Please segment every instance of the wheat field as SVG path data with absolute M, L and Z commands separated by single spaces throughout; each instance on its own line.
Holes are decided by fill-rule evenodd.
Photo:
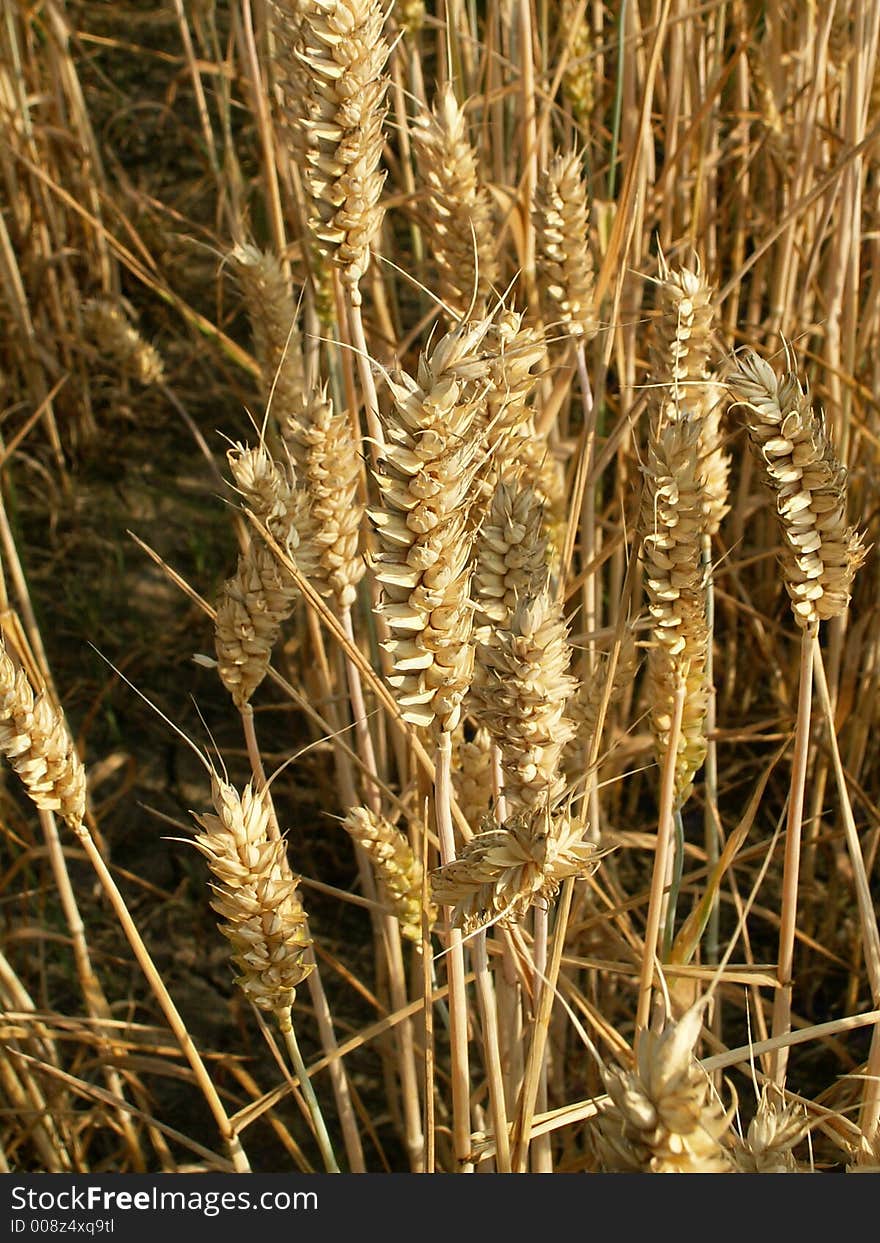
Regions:
M 880 5 L 861 0 L 783 5 L 773 0 L 126 0 L 2 0 L 0 30 L 0 621 L 0 878 L 0 1168 L 7 1172 L 774 1173 L 880 1171 L 880 825 L 878 535 L 880 528 Z

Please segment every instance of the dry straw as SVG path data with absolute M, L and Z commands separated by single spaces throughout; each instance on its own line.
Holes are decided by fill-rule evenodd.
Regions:
M 36 695 L 23 669 L 16 669 L 4 645 L 0 643 L 0 748 L 21 780 L 34 804 L 42 810 L 57 812 L 74 831 L 81 827 L 85 812 L 86 790 L 85 771 L 60 709 L 53 703 L 47 692 Z
M 737 368 L 728 377 L 729 386 L 745 414 L 751 442 L 774 496 L 777 517 L 783 538 L 782 568 L 795 619 L 800 627 L 815 628 L 823 620 L 842 615 L 848 607 L 853 579 L 866 554 L 861 535 L 846 520 L 847 469 L 837 460 L 821 413 L 817 413 L 794 371 L 788 370 L 779 378 L 771 366 L 751 350 L 739 357 Z

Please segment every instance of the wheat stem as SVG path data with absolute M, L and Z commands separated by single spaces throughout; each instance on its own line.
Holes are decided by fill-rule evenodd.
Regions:
M 473 940 L 471 953 L 474 967 L 477 996 L 481 1016 L 483 1043 L 491 1111 L 496 1145 L 496 1165 L 498 1173 L 511 1173 L 509 1139 L 503 1071 L 501 1058 L 496 1000 L 489 968 L 485 930 L 481 930 Z
M 453 1141 L 458 1172 L 472 1172 L 473 1166 L 469 1156 L 471 1147 L 470 1100 L 470 1079 L 467 1030 L 468 1024 L 462 932 L 447 919 L 448 947 L 446 957 L 449 1000 L 452 1094 Z M 451 811 L 451 731 L 441 729 L 437 741 L 435 763 L 435 814 L 442 864 L 450 863 L 456 856 Z
M 327 1173 L 340 1173 L 327 1128 L 297 1041 L 292 1021 L 290 1009 L 285 1015 L 279 1016 L 279 1022 L 291 1064 L 298 1081 L 312 1121 L 315 1136 Z
M 773 1038 L 784 1036 L 791 1030 L 792 973 L 797 916 L 800 851 L 810 734 L 813 666 L 815 644 L 814 626 L 803 627 L 801 636 L 797 714 L 787 816 L 777 966 L 778 987 L 775 993 L 771 1029 Z M 772 1076 L 779 1088 L 784 1086 L 788 1057 L 788 1046 L 781 1046 L 774 1054 Z
M 665 752 L 661 786 L 657 836 L 641 967 L 636 1018 L 636 1042 L 640 1032 L 646 1030 L 649 1022 L 655 965 L 665 894 L 665 882 L 674 826 L 676 762 L 687 690 L 685 682 L 680 678 L 674 690 L 672 718 L 669 731 L 669 741 Z

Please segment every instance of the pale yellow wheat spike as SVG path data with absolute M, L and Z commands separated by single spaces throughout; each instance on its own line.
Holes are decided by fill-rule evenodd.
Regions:
M 731 1113 L 726 1113 L 714 1095 L 711 1080 L 692 1054 L 701 1029 L 701 1007 L 687 1012 L 679 1022 L 669 1022 L 661 1032 L 645 1031 L 640 1038 L 636 1065 L 632 1069 L 613 1067 L 603 1070 L 603 1078 L 612 1102 L 591 1129 L 591 1139 L 604 1173 L 733 1173 L 734 1165 L 721 1140 L 729 1129 Z
M 239 556 L 236 574 L 224 583 L 216 606 L 215 637 L 219 676 L 238 707 L 243 709 L 265 676 L 282 625 L 292 611 L 298 594 L 291 576 L 256 532 L 248 549 Z M 281 547 L 291 554 L 298 550 L 302 502 L 296 489 L 292 470 L 275 462 L 263 445 L 251 449 L 237 444 L 228 454 L 231 470 L 245 502 Z
M 425 0 L 395 0 L 394 7 L 394 13 L 397 21 L 402 29 L 409 35 L 417 34 L 423 27 L 425 23 L 426 11 Z
M 563 880 L 592 875 L 599 863 L 603 853 L 583 838 L 584 824 L 562 812 L 551 818 L 543 811 L 513 816 L 501 826 L 487 817 L 481 831 L 463 846 L 457 858 L 432 872 L 430 878 L 433 901 L 452 908 L 452 923 L 469 933 L 495 920 L 502 928 L 520 922 L 532 905 L 546 906 L 555 896 Z
M 567 0 L 563 13 L 563 30 L 568 37 L 569 57 L 562 79 L 563 91 L 571 106 L 573 116 L 579 127 L 584 128 L 589 126 L 595 102 L 595 92 L 592 37 L 585 7 L 581 0 Z M 572 21 L 575 23 L 574 33 L 570 35 Z
M 299 555 L 317 591 L 334 598 L 340 609 L 350 607 L 356 599 L 357 587 L 365 568 L 360 546 L 364 507 L 360 496 L 361 448 L 355 437 L 350 418 L 345 410 L 336 410 L 326 388 L 313 392 L 300 415 L 287 421 L 282 432 L 296 467 L 302 503 L 296 514 L 301 547 Z
M 699 425 L 690 419 L 667 423 L 658 434 L 651 432 L 647 453 L 641 520 L 646 589 L 653 636 L 647 664 L 647 690 L 658 760 L 662 764 L 668 746 L 677 686 L 686 686 L 683 720 L 676 759 L 675 804 L 679 807 L 689 795 L 693 778 L 706 756 L 705 718 L 709 706 L 706 667 L 708 644 L 706 574 L 701 558 L 701 542 L 705 527 L 705 506 L 700 466 Z
M 490 501 L 499 480 L 517 486 L 530 486 L 541 501 L 545 535 L 549 538 L 551 563 L 561 548 L 567 516 L 567 502 L 564 473 L 545 436 L 537 432 L 533 402 L 536 386 L 547 365 L 547 347 L 543 335 L 532 325 L 523 323 L 523 314 L 506 308 L 498 316 L 483 361 L 490 382 L 482 425 L 485 453 L 484 464 L 478 475 L 479 486 L 486 502 Z
M 164 365 L 158 350 L 143 338 L 118 304 L 102 298 L 95 298 L 85 302 L 82 307 L 83 325 L 85 331 L 102 357 L 126 375 L 145 386 L 161 383 L 164 378 Z
M 298 890 L 298 880 L 288 864 L 285 841 L 269 836 L 271 812 L 268 792 L 246 786 L 242 795 L 215 774 L 211 775 L 214 813 L 193 814 L 201 830 L 194 842 L 207 861 L 213 876 L 213 908 L 221 918 L 220 930 L 230 943 L 232 962 L 239 973 L 235 980 L 247 998 L 260 1009 L 274 1013 L 284 1028 L 298 988 L 314 968 L 304 960 L 311 942 Z
M 420 947 L 422 942 L 422 865 L 415 856 L 406 836 L 383 816 L 362 805 L 349 810 L 343 823 L 346 830 L 355 842 L 360 845 L 368 857 L 384 889 L 393 912 L 400 924 L 401 933 Z M 428 926 L 435 920 L 436 912 L 428 910 Z
M 744 1139 L 735 1139 L 732 1151 L 738 1171 L 745 1173 L 767 1173 L 774 1174 L 798 1172 L 799 1168 L 793 1150 L 806 1136 L 810 1123 L 801 1105 L 774 1098 L 774 1089 L 765 1084 L 756 1111 Z
M 231 266 L 243 293 L 261 377 L 261 398 L 268 403 L 271 395 L 271 413 L 282 428 L 286 420 L 299 414 L 306 399 L 306 388 L 301 336 L 297 325 L 296 306 L 289 282 L 277 257 L 250 244 L 239 244 L 230 253 Z
M 429 355 L 422 355 L 416 379 L 401 371 L 389 380 L 395 409 L 386 420 L 386 449 L 375 474 L 382 505 L 371 511 L 380 550 L 371 563 L 381 589 L 380 609 L 391 633 L 386 645 L 394 666 L 389 681 L 405 719 L 417 725 L 452 731 L 460 721 L 462 701 L 472 677 L 471 529 L 470 509 L 474 499 L 473 480 L 483 452 L 474 428 L 486 401 L 486 367 L 478 355 L 491 322 L 487 320 L 461 326 L 440 339 Z
M 821 413 L 817 413 L 797 376 L 789 370 L 780 379 L 771 366 L 752 351 L 746 352 L 727 379 L 732 392 L 744 412 L 751 442 L 766 481 L 772 491 L 783 540 L 782 568 L 796 623 L 802 627 L 816 627 L 822 621 L 843 614 L 848 606 L 854 577 L 866 554 L 860 534 L 846 521 L 847 495 L 847 470 L 837 459 Z
M 383 217 L 379 202 L 386 174 L 380 170 L 388 78 L 384 71 L 390 48 L 382 35 L 387 11 L 377 0 L 275 0 L 282 60 L 277 66 L 309 205 L 309 225 L 316 251 L 337 266 L 356 303 L 361 299 L 357 284 L 369 264 L 370 248 Z
M 438 295 L 457 318 L 467 313 L 476 289 L 476 309 L 479 314 L 499 276 L 490 197 L 479 182 L 476 154 L 470 143 L 464 111 L 457 102 L 451 86 L 447 85 L 440 92 L 430 113 L 424 112 L 413 122 L 413 147 L 420 176 L 427 190 L 424 206 L 428 246 L 438 270 Z
M 577 732 L 563 750 L 563 770 L 570 785 L 583 779 L 598 726 L 599 710 L 606 692 L 609 658 L 607 653 L 598 653 L 598 662 L 591 677 L 580 685 L 567 707 Z M 633 629 L 629 626 L 624 633 L 613 676 L 606 709 L 606 717 L 602 727 L 607 727 L 609 712 L 633 683 L 638 666 L 638 653 Z
M 709 361 L 713 346 L 712 331 L 715 312 L 712 289 L 698 262 L 693 270 L 684 266 L 672 269 L 661 252 L 656 287 L 657 316 L 654 325 L 650 397 L 657 421 L 689 417 L 702 418 L 719 403 L 721 393 L 718 383 L 710 374 Z
M 715 535 L 728 509 L 730 458 L 723 448 L 722 413 L 724 388 L 709 365 L 713 349 L 712 335 L 715 316 L 714 292 L 699 263 L 692 269 L 685 266 L 673 270 L 661 252 L 656 287 L 657 316 L 651 351 L 652 363 L 649 397 L 655 426 L 661 426 L 668 421 L 691 418 L 699 423 L 700 471 L 703 483 L 706 516 L 705 533 Z
M 548 541 L 544 533 L 544 508 L 541 499 L 531 486 L 513 481 L 507 483 L 498 480 L 488 512 L 477 533 L 474 549 L 473 595 L 475 606 L 476 637 L 481 642 L 490 643 L 493 626 L 506 626 L 519 600 L 531 598 L 541 590 L 547 577 L 548 559 Z
M 576 729 L 566 707 L 578 685 L 570 673 L 571 651 L 561 606 L 545 585 L 536 595 L 521 599 L 505 627 L 497 631 L 489 644 L 480 644 L 470 703 L 472 714 L 488 729 L 500 749 L 507 805 L 512 812 L 536 809 L 555 809 L 565 793 L 565 779 L 560 770 L 561 753 Z
M 453 782 L 459 807 L 468 825 L 472 827 L 478 826 L 491 807 L 493 799 L 493 768 L 492 737 L 484 727 L 477 728 L 472 739 L 465 739 L 460 726 L 453 738 Z
M 589 205 L 587 191 L 582 175 L 582 155 L 576 151 L 555 154 L 536 187 L 533 214 L 537 245 L 537 270 L 547 303 L 548 319 L 560 322 L 569 335 L 589 341 L 599 329 L 594 310 L 594 269 L 589 237 Z
M 22 782 L 30 798 L 39 809 L 57 812 L 74 831 L 81 826 L 85 812 L 86 790 L 85 772 L 62 713 L 46 692 L 36 695 L 23 669 L 16 669 L 4 645 L 0 641 L 0 749 Z

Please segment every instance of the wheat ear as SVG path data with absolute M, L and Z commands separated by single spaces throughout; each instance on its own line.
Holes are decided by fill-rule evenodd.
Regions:
M 212 907 L 220 917 L 219 929 L 230 943 L 232 963 L 239 973 L 235 980 L 247 999 L 260 1010 L 273 1014 L 283 1035 L 308 1108 L 327 1171 L 339 1172 L 325 1123 L 296 1040 L 291 1014 L 298 986 L 314 971 L 314 964 L 306 960 L 312 943 L 298 889 L 299 878 L 292 873 L 287 859 L 286 842 L 270 833 L 273 815 L 267 789 L 256 790 L 248 784 L 240 796 L 235 788 L 212 772 L 212 801 L 215 813 L 193 814 L 200 830 L 194 844 L 207 861 L 213 877 Z
M 589 201 L 581 170 L 584 156 L 576 151 L 554 154 L 546 173 L 537 183 L 533 213 L 537 245 L 536 263 L 539 280 L 553 319 L 560 321 L 565 331 L 574 338 L 589 340 L 597 334 L 598 326 L 594 309 L 594 267 L 589 241 Z
M 266 674 L 273 649 L 284 621 L 290 616 L 297 594 L 290 575 L 268 547 L 255 535 L 249 548 L 239 556 L 236 574 L 224 583 L 216 606 L 215 639 L 219 675 L 238 708 L 243 710 Z M 239 445 L 230 450 L 228 457 L 234 478 L 245 501 L 286 551 L 293 552 L 299 546 L 298 523 L 302 502 L 296 489 L 292 470 L 275 462 L 264 445 L 249 449 Z
M 124 374 L 146 386 L 162 383 L 164 376 L 164 365 L 158 350 L 143 338 L 118 304 L 102 298 L 95 298 L 85 302 L 82 308 L 83 328 L 101 354 Z
M 248 243 L 241 243 L 230 252 L 230 263 L 243 294 L 260 373 L 262 399 L 267 403 L 271 400 L 271 413 L 283 431 L 288 419 L 297 417 L 304 407 L 307 393 L 301 335 L 298 327 L 296 307 L 288 279 L 277 257 Z
M 85 812 L 86 790 L 85 771 L 62 713 L 45 692 L 35 695 L 24 669 L 16 669 L 4 645 L 0 641 L 0 749 L 22 782 L 30 798 L 40 810 L 57 812 L 75 832 L 81 827 Z
M 415 856 L 406 836 L 383 816 L 364 806 L 350 808 L 343 823 L 346 830 L 355 842 L 361 846 L 375 869 L 403 935 L 422 949 L 422 864 Z M 428 910 L 428 924 L 432 924 L 436 917 L 436 911 Z
M 846 521 L 846 469 L 837 461 L 821 415 L 815 412 L 797 376 L 789 370 L 781 377 L 751 350 L 738 360 L 738 368 L 727 378 L 732 392 L 745 412 L 750 441 L 772 492 L 783 542 L 782 570 L 794 617 L 802 632 L 796 725 L 787 818 L 777 971 L 779 987 L 774 998 L 772 1034 L 775 1038 L 790 1031 L 793 969 L 803 812 L 809 747 L 815 638 L 822 620 L 842 615 L 848 606 L 853 579 L 866 554 L 861 537 Z M 781 1046 L 774 1057 L 774 1078 L 778 1087 L 784 1083 L 788 1057 L 788 1046 Z
M 418 171 L 427 191 L 425 206 L 428 246 L 438 269 L 438 296 L 456 318 L 466 315 L 476 292 L 476 306 L 478 314 L 485 308 L 486 300 L 499 277 L 490 198 L 479 182 L 477 158 L 468 138 L 465 113 L 456 100 L 452 87 L 448 84 L 439 92 L 431 113 L 425 112 L 414 120 L 412 138 Z
M 721 1141 L 728 1130 L 733 1110 L 727 1113 L 712 1095 L 712 1081 L 696 1060 L 692 1051 L 701 1030 L 702 1006 L 692 1008 L 677 1022 L 669 1022 L 659 1034 L 649 1030 L 641 1035 L 635 1067 L 628 1069 L 617 1067 L 603 1069 L 603 1077 L 611 1102 L 590 1132 L 603 1172 L 656 1173 L 732 1173 L 734 1166 Z

